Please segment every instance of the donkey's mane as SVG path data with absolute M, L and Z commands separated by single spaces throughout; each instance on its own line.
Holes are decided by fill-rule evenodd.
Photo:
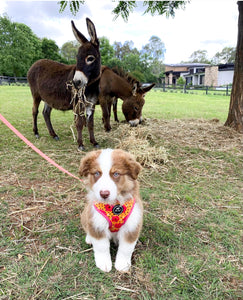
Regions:
M 115 73 L 119 76 L 127 80 L 129 84 L 133 87 L 135 83 L 139 87 L 141 84 L 137 79 L 127 72 L 126 72 L 122 69 L 117 67 L 113 67 L 112 70 Z

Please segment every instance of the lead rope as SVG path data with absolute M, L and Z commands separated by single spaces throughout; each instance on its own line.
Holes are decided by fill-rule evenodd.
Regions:
M 61 171 L 78 180 L 81 182 L 83 182 L 83 180 L 74 175 L 65 169 L 50 158 L 44 153 L 40 150 L 34 145 L 25 137 L 10 123 L 9 123 L 7 119 L 5 119 L 0 113 L 0 120 L 11 130 L 28 146 L 48 162 L 57 168 Z

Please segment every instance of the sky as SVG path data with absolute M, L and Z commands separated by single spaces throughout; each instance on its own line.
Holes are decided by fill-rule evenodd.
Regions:
M 238 20 L 238 9 L 236 0 L 191 0 L 184 10 L 180 9 L 176 10 L 175 18 L 157 15 L 152 17 L 150 14 L 143 14 L 144 10 L 141 0 L 138 7 L 131 15 L 126 23 L 120 16 L 115 20 L 112 11 L 119 1 L 115 0 L 86 0 L 84 5 L 82 5 L 77 15 L 73 16 L 67 9 L 64 13 L 59 13 L 59 7 L 58 0 L 52 1 L 18 1 L 0 0 L 0 16 L 7 14 L 12 22 L 16 22 L 23 23 L 30 27 L 35 34 L 40 38 L 44 37 L 54 40 L 60 48 L 64 43 L 75 39 L 72 32 L 70 20 L 74 20 L 77 28 L 89 39 L 87 31 L 85 18 L 89 17 L 95 25 L 98 37 L 104 37 L 108 38 L 111 44 L 118 42 L 133 41 L 135 47 L 139 50 L 148 43 L 151 36 L 158 36 L 164 44 L 166 49 L 164 63 L 169 64 L 179 63 L 182 61 L 188 61 L 192 53 L 197 50 L 207 50 L 209 59 L 225 47 L 235 47 L 237 42 Z

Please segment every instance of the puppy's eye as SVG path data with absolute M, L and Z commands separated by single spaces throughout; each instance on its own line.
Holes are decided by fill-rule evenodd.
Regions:
M 118 178 L 120 175 L 118 172 L 114 172 L 113 175 L 114 178 Z
M 87 64 L 90 64 L 94 62 L 95 58 L 93 55 L 88 55 L 85 60 Z
M 138 107 L 135 106 L 134 109 L 136 111 L 138 111 Z
M 101 175 L 99 171 L 96 171 L 94 174 L 94 176 L 97 178 L 101 176 L 99 175 Z

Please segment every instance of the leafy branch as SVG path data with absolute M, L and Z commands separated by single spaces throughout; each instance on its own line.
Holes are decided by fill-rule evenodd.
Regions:
M 67 6 L 68 3 L 69 5 L 69 9 L 75 17 L 78 12 L 80 8 L 80 4 L 84 4 L 85 2 L 84 0 L 82 1 L 59 1 L 58 3 L 60 6 L 59 12 L 62 13 L 64 12 Z
M 174 17 L 175 15 L 175 10 L 180 8 L 184 9 L 187 3 L 190 3 L 190 0 L 186 1 L 143 1 L 143 5 L 145 8 L 144 14 L 149 13 L 152 15 L 158 14 L 161 15 L 165 14 L 168 18 L 170 16 Z M 120 16 L 126 21 L 128 21 L 128 16 L 129 18 L 130 13 L 132 13 L 137 6 L 137 1 L 119 1 L 118 5 L 114 8 L 112 12 L 115 16 L 115 20 L 116 19 Z M 62 13 L 67 7 L 69 3 L 69 9 L 74 16 L 77 14 L 80 8 L 80 4 L 84 4 L 86 2 L 83 0 L 81 1 L 59 1 L 60 8 L 59 12 Z

